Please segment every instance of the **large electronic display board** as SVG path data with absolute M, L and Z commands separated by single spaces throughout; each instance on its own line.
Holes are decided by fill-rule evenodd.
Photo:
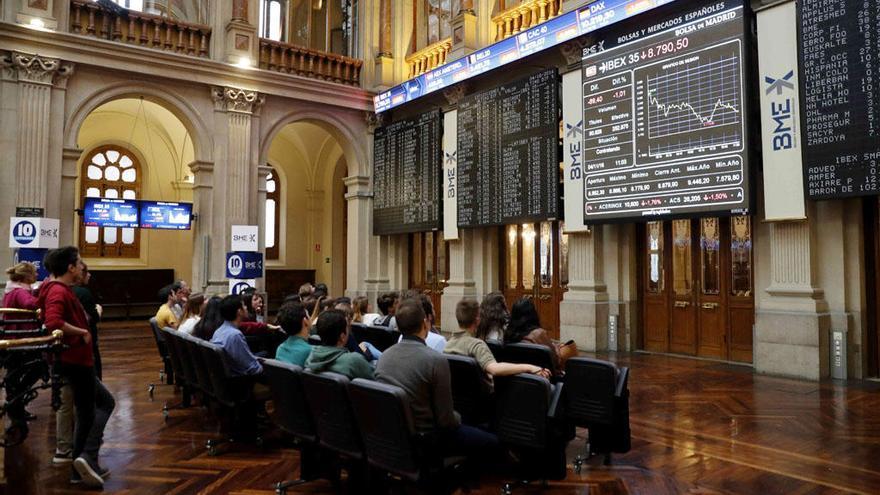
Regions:
M 801 70 L 801 133 L 806 191 L 810 199 L 823 199 L 880 194 L 880 2 L 864 0 L 801 0 L 798 4 L 800 36 L 799 51 Z
M 115 199 L 97 198 L 88 197 L 84 199 L 83 218 L 84 226 L 105 227 L 130 228 L 135 228 L 139 227 L 139 213 L 138 202 L 135 200 Z
M 555 68 L 537 73 L 527 78 L 466 97 L 459 102 L 457 118 L 457 191 L 458 225 L 462 227 L 490 226 L 555 218 L 559 217 L 559 163 L 558 152 L 559 130 L 558 74 Z
M 691 2 L 667 16 L 644 16 L 615 26 L 597 35 L 601 50 L 593 46 L 585 49 L 583 63 L 583 97 L 584 147 L 583 162 L 585 223 L 593 223 L 614 220 L 700 213 L 746 213 L 750 205 L 747 134 L 748 112 L 744 78 L 744 62 L 746 25 L 742 0 L 713 1 Z
M 374 174 L 373 235 L 385 235 L 435 230 L 441 228 L 441 217 L 442 199 L 441 193 L 442 155 L 442 121 L 439 109 L 376 129 L 374 135 Z
M 186 203 L 168 202 L 154 201 L 139 201 L 139 224 L 141 228 L 148 229 L 190 230 L 192 214 L 192 203 Z
M 429 94 L 555 46 L 577 37 L 620 22 L 642 13 L 673 2 L 687 4 L 691 0 L 601 0 L 555 17 L 513 36 L 497 42 L 460 59 L 450 62 L 416 77 L 375 96 L 374 107 L 377 114 Z

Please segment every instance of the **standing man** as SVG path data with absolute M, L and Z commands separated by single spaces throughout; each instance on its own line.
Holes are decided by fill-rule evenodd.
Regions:
M 94 366 L 97 378 L 102 381 L 102 363 L 100 355 L 98 333 L 97 325 L 101 318 L 102 314 L 102 309 L 101 305 L 97 304 L 93 295 L 88 286 L 91 276 L 90 272 L 87 265 L 83 263 L 82 279 L 72 288 L 74 293 L 82 305 L 88 317 L 94 357 Z
M 60 329 L 64 333 L 63 342 L 67 347 L 60 355 L 60 371 L 72 389 L 75 409 L 75 430 L 72 456 L 74 460 L 70 483 L 83 483 L 91 487 L 101 488 L 110 472 L 99 465 L 99 452 L 103 438 L 104 429 L 115 406 L 115 399 L 98 379 L 95 372 L 92 340 L 85 311 L 70 288 L 81 280 L 84 265 L 76 247 L 68 246 L 48 251 L 43 262 L 54 278 L 44 282 L 39 291 L 38 300 L 46 327 L 51 330 Z

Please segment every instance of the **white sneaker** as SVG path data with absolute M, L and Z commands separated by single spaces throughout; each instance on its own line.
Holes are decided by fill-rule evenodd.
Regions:
M 63 465 L 71 463 L 73 460 L 71 451 L 65 452 L 60 452 L 56 450 L 56 451 L 52 459 L 52 464 L 57 466 L 58 465 Z
M 102 488 L 104 481 L 102 477 L 98 473 L 91 465 L 85 457 L 78 457 L 73 462 L 73 466 L 82 479 L 82 482 L 87 486 L 94 488 Z

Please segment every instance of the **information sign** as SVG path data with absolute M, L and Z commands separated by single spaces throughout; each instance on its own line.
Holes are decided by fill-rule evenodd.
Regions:
M 85 226 L 102 227 L 133 228 L 139 227 L 139 213 L 138 202 L 135 200 L 117 199 L 97 198 L 85 198 L 83 210 L 83 221 Z
M 237 279 L 251 279 L 262 278 L 263 274 L 263 254 L 258 252 L 228 252 L 226 258 L 226 278 Z
M 256 279 L 229 279 L 229 293 L 233 295 L 238 295 L 249 289 L 254 289 L 256 286 Z
M 60 223 L 58 219 L 26 217 L 10 217 L 10 225 L 9 248 L 42 248 L 53 249 L 59 247 L 59 227 Z
M 48 271 L 43 264 L 43 260 L 48 250 L 49 249 L 37 248 L 20 248 L 16 250 L 14 258 L 14 263 L 27 262 L 34 264 L 37 269 L 37 281 L 41 281 L 48 277 Z
M 192 215 L 192 203 L 186 203 L 168 202 L 152 201 L 139 201 L 139 223 L 141 228 L 150 229 L 189 230 L 190 228 Z
M 242 252 L 246 251 L 251 252 L 255 252 L 259 251 L 258 240 L 258 226 L 242 225 L 231 225 L 231 251 L 236 252 Z

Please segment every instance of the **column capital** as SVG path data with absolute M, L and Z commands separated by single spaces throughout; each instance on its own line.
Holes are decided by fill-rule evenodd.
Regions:
M 349 176 L 344 178 L 343 182 L 347 189 L 345 196 L 346 201 L 360 198 L 372 198 L 372 192 L 369 188 L 370 184 L 370 177 L 359 175 L 357 176 Z
M 66 87 L 66 81 L 73 72 L 74 64 L 69 62 L 65 62 L 60 59 L 16 51 L 0 52 L 0 64 L 3 79 L 20 81 L 52 86 Z
M 212 86 L 211 91 L 211 95 L 215 105 L 215 109 L 220 111 L 253 114 L 257 112 L 265 101 L 265 95 L 256 91 L 225 86 Z

